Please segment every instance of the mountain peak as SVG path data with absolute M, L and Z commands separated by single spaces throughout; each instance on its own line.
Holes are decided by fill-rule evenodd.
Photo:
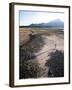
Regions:
M 44 22 L 37 24 L 33 24 L 33 23 L 28 26 L 35 27 L 50 27 L 54 28 L 52 27 L 57 28 L 64 28 L 64 22 L 59 19 L 56 19 L 47 23 L 42 23 Z
M 63 23 L 63 21 L 59 19 L 56 19 L 49 22 L 59 22 Z

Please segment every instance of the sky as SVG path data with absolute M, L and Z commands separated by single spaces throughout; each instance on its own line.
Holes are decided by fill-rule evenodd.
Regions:
M 60 12 L 62 13 L 52 12 L 44 12 L 32 11 L 28 11 L 20 10 L 19 13 L 19 20 L 20 26 L 26 26 L 32 24 L 46 23 L 47 23 L 54 20 L 59 19 L 64 22 L 64 13 Z

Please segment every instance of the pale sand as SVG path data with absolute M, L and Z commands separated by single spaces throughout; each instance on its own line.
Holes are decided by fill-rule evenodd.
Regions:
M 56 48 L 57 50 L 61 50 L 64 51 L 64 39 L 61 38 L 55 35 L 51 35 L 53 36 L 43 36 L 45 39 L 45 44 L 43 48 L 37 53 L 34 54 L 39 56 L 36 57 L 37 62 L 39 63 L 41 67 L 45 69 L 43 73 L 42 77 L 46 77 L 48 72 L 48 69 L 45 65 L 46 61 L 51 57 L 49 56 L 48 56 L 50 52 L 55 52 Z M 56 45 L 56 46 L 55 47 L 55 45 Z

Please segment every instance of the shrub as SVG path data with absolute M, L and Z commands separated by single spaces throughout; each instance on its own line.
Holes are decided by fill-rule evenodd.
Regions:
M 48 73 L 48 77 L 63 77 L 64 75 L 64 53 L 62 51 L 56 50 L 55 52 L 51 52 L 50 55 L 50 59 L 48 61 L 47 59 L 46 66 L 48 66 L 49 70 Z
M 36 57 L 33 53 L 25 48 L 24 49 L 20 48 L 20 55 L 19 53 L 20 57 L 19 55 L 20 59 L 20 64 L 24 63 L 24 61 L 29 61 L 27 60 L 34 59 Z
M 22 64 L 20 64 L 20 70 L 19 75 L 20 73 L 19 77 L 20 76 L 19 78 L 21 79 L 26 78 L 36 78 L 41 76 L 41 73 L 43 69 L 42 69 L 36 61 L 32 60 L 28 61 L 24 61 L 24 63 Z

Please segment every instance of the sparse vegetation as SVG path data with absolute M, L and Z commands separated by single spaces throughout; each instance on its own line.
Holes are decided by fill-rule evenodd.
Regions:
M 42 48 L 45 43 L 44 44 L 44 39 L 41 35 L 37 34 L 39 35 L 35 34 L 37 35 L 32 36 L 30 41 L 25 45 L 23 47 L 19 47 L 21 48 L 27 50 L 25 51 L 30 51 L 32 53 L 37 52 Z
M 41 76 L 41 74 L 42 70 L 43 70 L 35 60 L 36 56 L 35 57 L 34 52 L 37 52 L 38 51 L 43 47 L 44 43 L 44 38 L 43 38 L 39 35 L 35 35 L 32 37 L 31 38 L 30 42 L 23 46 L 24 47 L 20 46 L 20 76 L 19 74 L 20 78 L 20 79 L 27 78 L 36 78 Z
M 36 58 L 35 57 L 35 55 L 30 51 L 25 48 L 24 49 L 20 48 L 20 55 L 19 53 L 20 57 L 20 64 L 24 63 L 24 61 L 28 61 L 28 60 Z
M 24 61 L 24 63 L 20 64 L 20 74 L 19 72 L 20 76 L 19 74 L 20 78 L 19 76 L 20 79 L 27 78 L 37 78 L 41 77 L 42 70 L 43 70 L 35 60 L 31 60 L 29 61 Z
M 20 47 L 20 55 L 19 53 L 20 57 L 20 63 L 23 63 L 25 61 L 35 58 L 35 57 L 34 53 L 37 52 L 43 47 L 44 43 L 44 38 L 39 35 L 36 35 L 32 37 L 30 42 L 25 45 L 21 46 Z
M 62 51 L 56 50 L 55 52 L 51 52 L 50 55 L 50 59 L 47 60 L 46 65 L 49 69 L 48 76 L 49 77 L 63 77 L 64 75 L 64 53 Z

